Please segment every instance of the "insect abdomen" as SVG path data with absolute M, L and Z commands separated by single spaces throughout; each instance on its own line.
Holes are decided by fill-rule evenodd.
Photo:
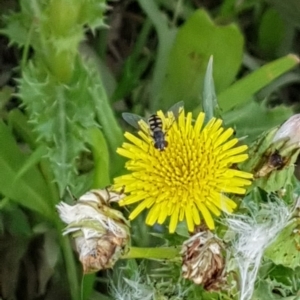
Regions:
M 154 141 L 154 147 L 160 151 L 164 151 L 168 144 L 166 140 L 165 139 L 165 134 L 162 129 L 163 127 L 162 121 L 160 117 L 156 115 L 151 115 L 148 121 L 152 137 Z
M 156 115 L 151 115 L 149 118 L 149 124 L 150 130 L 154 132 L 155 131 L 162 130 L 162 122 L 161 118 Z

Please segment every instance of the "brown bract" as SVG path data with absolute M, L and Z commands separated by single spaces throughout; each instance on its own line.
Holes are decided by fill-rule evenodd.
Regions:
M 125 251 L 124 239 L 115 235 L 114 233 L 108 232 L 100 237 L 90 240 L 90 245 L 88 245 L 88 249 L 91 249 L 87 252 L 85 252 L 87 246 L 85 238 L 79 238 L 75 240 L 77 250 L 80 255 L 79 259 L 82 262 L 83 270 L 84 274 L 96 272 L 103 269 L 111 268 L 118 259 L 121 253 L 124 253 Z
M 221 285 L 224 280 L 224 260 L 221 243 L 209 230 L 197 233 L 190 238 L 183 244 L 181 253 L 183 261 L 182 268 L 182 276 L 187 279 L 192 280 L 196 284 L 202 284 L 206 290 L 220 290 Z
M 61 201 L 57 206 L 61 219 L 68 225 L 64 230 L 64 234 L 69 234 L 73 237 L 78 255 L 83 267 L 84 273 L 92 273 L 103 269 L 112 268 L 115 263 L 128 249 L 130 241 L 130 226 L 128 222 L 124 217 L 121 212 L 111 208 L 110 203 L 120 201 L 124 196 L 123 192 L 117 193 L 107 189 L 101 190 L 92 190 L 81 196 L 75 205 L 71 206 Z

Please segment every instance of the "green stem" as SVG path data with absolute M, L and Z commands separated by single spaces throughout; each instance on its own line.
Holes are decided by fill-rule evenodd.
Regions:
M 172 22 L 172 24 L 175 28 L 179 15 L 180 11 L 182 8 L 182 0 L 177 0 L 177 1 L 174 12 Z
M 174 259 L 178 258 L 180 250 L 180 247 L 163 247 L 149 248 L 131 247 L 129 252 L 121 258 L 124 259 L 140 258 L 149 259 Z
M 51 196 L 52 204 L 54 205 L 58 203 L 59 197 L 58 193 L 58 189 L 55 183 L 53 173 L 51 169 L 50 163 L 48 159 L 44 158 L 45 159 L 42 159 L 40 163 L 41 171 L 45 180 L 46 180 Z
M 58 104 L 58 116 L 56 120 L 59 129 L 59 141 L 61 145 L 59 153 L 60 157 L 59 158 L 59 163 L 62 167 L 60 169 L 61 176 L 62 182 L 58 180 L 59 193 L 60 197 L 62 197 L 66 187 L 68 184 L 68 173 L 69 171 L 67 167 L 68 161 L 68 144 L 67 133 L 68 129 L 67 128 L 67 121 L 66 117 L 68 114 L 66 110 L 67 102 L 66 98 L 64 95 L 64 89 L 62 85 L 58 85 L 54 93 L 56 96 Z M 56 178 L 60 178 L 57 175 Z
M 148 37 L 153 26 L 151 20 L 148 18 L 147 18 L 143 25 L 143 26 L 140 33 L 138 37 L 135 45 L 131 55 L 134 61 L 138 61 L 137 60 L 148 40 Z
M 58 231 L 58 234 L 60 241 L 62 252 L 64 258 L 65 266 L 66 271 L 69 285 L 71 297 L 72 300 L 80 300 L 79 280 L 78 279 L 77 270 L 76 266 L 72 249 L 69 241 L 68 238 L 62 236 L 61 231 L 62 233 L 62 226 L 60 223 L 56 222 L 56 227 Z
M 21 69 L 24 70 L 27 61 L 29 49 L 30 48 L 30 44 L 34 26 L 34 22 L 32 22 L 30 27 L 28 33 L 27 39 L 23 49 L 21 61 Z

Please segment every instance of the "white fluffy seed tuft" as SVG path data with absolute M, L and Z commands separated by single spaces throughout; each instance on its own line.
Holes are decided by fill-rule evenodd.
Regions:
M 276 201 L 263 204 L 261 210 L 259 210 L 255 216 L 233 215 L 226 217 L 225 221 L 229 228 L 229 233 L 236 235 L 232 245 L 232 253 L 240 275 L 240 300 L 250 300 L 253 294 L 255 282 L 263 254 L 267 247 L 275 240 L 278 235 L 287 224 L 291 216 L 292 212 L 282 200 L 278 199 Z

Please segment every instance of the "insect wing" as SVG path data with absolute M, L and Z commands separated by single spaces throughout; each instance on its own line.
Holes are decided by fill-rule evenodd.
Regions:
M 148 121 L 144 118 L 136 114 L 128 113 L 124 112 L 123 114 L 122 112 L 122 117 L 126 122 L 132 126 L 137 129 L 140 129 L 140 127 L 138 123 L 140 120 L 144 120 L 146 122 Z
M 147 124 L 147 119 L 140 116 L 136 114 L 124 112 L 123 114 L 122 112 L 122 117 L 126 122 L 132 126 L 137 129 L 140 129 L 140 127 L 138 123 L 140 120 L 144 120 Z M 172 106 L 168 111 L 173 112 L 175 119 L 177 119 L 179 115 L 180 112 L 179 109 L 184 106 L 184 102 L 182 101 L 180 101 Z
M 176 103 L 167 110 L 174 113 L 173 114 L 176 120 L 177 118 L 178 120 L 178 117 L 180 112 L 179 110 L 181 106 L 183 109 L 184 105 L 184 103 L 185 102 L 181 101 Z

